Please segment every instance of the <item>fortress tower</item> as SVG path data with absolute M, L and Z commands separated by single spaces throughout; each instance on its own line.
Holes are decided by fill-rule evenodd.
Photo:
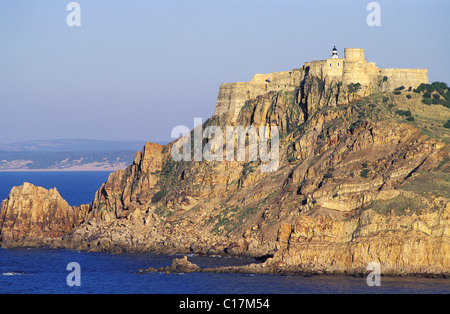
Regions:
M 303 68 L 308 74 L 320 77 L 325 81 L 340 80 L 344 86 L 354 83 L 360 83 L 361 85 L 385 91 L 391 91 L 401 86 L 414 88 L 423 83 L 428 83 L 428 69 L 381 69 L 376 66 L 375 62 L 367 62 L 365 58 L 365 50 L 362 48 L 344 48 L 344 58 L 339 58 L 337 54 L 337 50 L 335 46 L 332 51 L 332 57 L 325 60 L 314 61 L 305 63 Z
M 359 83 L 362 85 L 367 85 L 371 82 L 367 74 L 367 63 L 364 58 L 364 48 L 345 48 L 344 51 L 345 58 L 344 63 L 342 81 L 343 85 L 347 85 L 351 83 Z
M 299 89 L 307 79 L 320 79 L 322 86 L 347 86 L 352 83 L 359 83 L 363 88 L 376 89 L 383 91 L 392 91 L 400 86 L 416 88 L 422 83 L 428 83 L 428 69 L 379 69 L 374 62 L 367 62 L 365 58 L 365 50 L 361 48 L 344 48 L 344 58 L 339 57 L 335 46 L 329 59 L 305 62 L 302 68 L 298 68 L 288 71 L 265 74 L 256 74 L 250 82 L 223 83 L 220 87 L 215 114 L 230 113 L 232 124 L 246 101 L 268 93 L 281 91 L 294 92 Z

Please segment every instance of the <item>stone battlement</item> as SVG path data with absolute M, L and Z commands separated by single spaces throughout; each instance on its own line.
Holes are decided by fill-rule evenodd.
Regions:
M 429 83 L 428 78 L 428 69 L 381 69 L 376 66 L 375 62 L 367 62 L 365 59 L 365 51 L 361 48 L 344 48 L 344 58 L 339 58 L 335 49 L 332 58 L 328 58 L 324 60 L 305 62 L 302 68 L 281 72 L 277 72 L 266 74 L 256 74 L 250 82 L 224 83 L 220 86 L 215 113 L 215 115 L 220 115 L 224 113 L 230 113 L 233 121 L 247 100 L 252 99 L 272 91 L 293 91 L 301 85 L 305 78 L 309 76 L 318 78 L 326 84 L 333 82 L 340 83 L 345 86 L 354 83 L 360 83 L 362 87 L 370 89 L 378 89 L 382 91 L 392 91 L 401 86 L 415 88 L 422 83 Z

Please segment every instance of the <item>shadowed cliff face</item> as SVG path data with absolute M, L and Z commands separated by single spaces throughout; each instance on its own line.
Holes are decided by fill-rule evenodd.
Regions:
M 416 122 L 407 124 L 395 110 L 418 106 L 421 100 L 414 95 L 411 100 L 365 88 L 353 90 L 336 82 L 316 77 L 304 77 L 294 88 L 266 93 L 247 100 L 236 114 L 227 112 L 215 115 L 205 122 L 203 127 L 218 126 L 224 131 L 228 125 L 279 128 L 279 168 L 273 172 L 261 172 L 261 159 L 253 161 L 174 161 L 171 156 L 172 143 L 165 146 L 148 143 L 127 169 L 114 172 L 97 192 L 83 223 L 65 236 L 58 246 L 97 251 L 154 251 L 164 253 L 185 253 L 243 255 L 255 256 L 274 255 L 263 266 L 271 269 L 294 268 L 327 272 L 350 272 L 355 269 L 364 270 L 369 262 L 378 262 L 392 273 L 431 272 L 449 272 L 449 214 L 448 195 L 442 187 L 448 182 L 449 148 L 445 141 L 424 134 L 418 117 Z M 441 114 L 446 120 L 450 114 L 444 107 Z

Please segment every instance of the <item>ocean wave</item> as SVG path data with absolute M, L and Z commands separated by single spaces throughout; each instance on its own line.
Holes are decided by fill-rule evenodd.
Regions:
M 23 275 L 26 273 L 22 272 L 13 272 L 15 271 L 11 272 L 2 273 L 2 275 L 7 276 Z

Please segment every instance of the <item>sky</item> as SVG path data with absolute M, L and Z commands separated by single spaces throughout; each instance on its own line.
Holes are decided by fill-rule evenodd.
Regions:
M 367 25 L 367 5 L 372 1 L 356 0 L 275 1 L 261 0 L 79 0 L 80 12 L 80 26 L 68 26 L 67 21 L 69 0 L 1 0 L 0 5 L 0 144 L 28 140 L 47 140 L 65 138 L 83 138 L 113 140 L 141 140 L 155 142 L 169 142 L 172 128 L 180 124 L 193 129 L 194 118 L 199 117 L 204 121 L 213 115 L 220 84 L 224 82 L 250 81 L 254 74 L 286 71 L 301 67 L 305 61 L 328 59 L 335 44 L 342 58 L 345 47 L 365 48 L 366 58 L 382 68 L 428 68 L 430 82 L 441 81 L 450 84 L 449 38 L 450 20 L 450 0 L 391 0 L 379 1 L 381 26 Z

